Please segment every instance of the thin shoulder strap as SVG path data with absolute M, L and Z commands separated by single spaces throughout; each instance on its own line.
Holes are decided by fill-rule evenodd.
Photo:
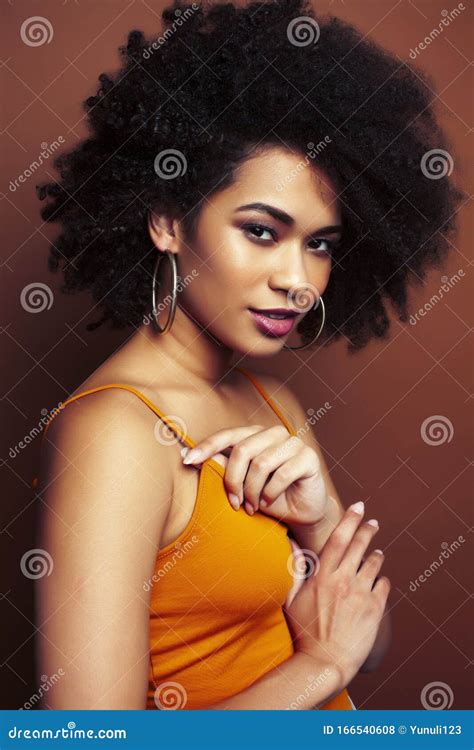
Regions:
M 121 388 L 130 391 L 140 398 L 178 437 L 184 443 L 191 448 L 197 443 L 187 434 L 183 431 L 171 420 L 152 402 L 140 391 L 127 384 L 111 383 L 86 390 L 68 399 L 55 409 L 43 432 L 42 439 L 44 439 L 49 426 L 54 418 L 64 407 L 78 399 L 98 391 L 110 388 Z M 216 467 L 219 473 L 222 473 L 222 467 L 218 463 L 209 458 L 209 463 Z M 31 484 L 34 489 L 37 486 L 39 478 L 35 477 Z
M 155 414 L 166 423 L 169 427 L 188 447 L 192 448 L 196 443 L 187 433 L 182 430 L 171 420 L 151 401 L 140 391 L 127 384 L 112 383 L 86 390 L 68 399 L 55 410 L 53 417 L 68 404 L 82 397 L 98 391 L 110 388 L 121 388 L 130 391 L 140 398 Z M 46 433 L 52 419 L 46 425 L 43 437 Z
M 291 435 L 296 435 L 296 433 L 291 425 L 271 398 L 265 389 L 253 374 L 240 367 L 236 367 L 236 369 L 244 374 L 253 384 L 276 414 Z

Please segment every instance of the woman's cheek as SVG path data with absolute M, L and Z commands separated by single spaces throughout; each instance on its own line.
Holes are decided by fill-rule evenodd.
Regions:
M 304 555 L 299 546 L 291 537 L 288 537 L 292 548 L 293 558 L 291 567 L 293 574 L 293 585 L 289 592 L 284 606 L 288 607 L 290 605 L 296 594 L 303 584 L 305 580 L 303 573 L 306 565 Z

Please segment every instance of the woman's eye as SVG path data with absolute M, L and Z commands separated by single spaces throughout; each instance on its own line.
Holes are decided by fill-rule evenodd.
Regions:
M 275 239 L 274 233 L 272 229 L 268 227 L 262 225 L 256 224 L 249 224 L 242 227 L 246 232 L 248 234 L 250 234 L 251 238 L 264 239 Z M 272 236 L 270 238 L 266 237 L 262 237 L 262 234 L 266 232 Z
M 317 243 L 319 246 L 313 249 L 321 250 L 328 255 L 332 255 L 335 245 L 332 241 L 322 238 L 320 239 L 314 239 L 309 241 L 312 243 Z M 321 243 L 323 243 L 324 247 L 321 247 Z
M 272 228 L 259 224 L 249 224 L 241 226 L 249 238 L 266 241 L 271 240 L 276 241 L 277 237 L 276 233 Z M 315 238 L 309 241 L 312 243 L 316 243 L 317 247 L 309 248 L 314 250 L 319 251 L 326 255 L 331 256 L 336 246 L 336 242 L 322 238 Z M 264 237 L 265 233 L 269 234 L 271 237 Z

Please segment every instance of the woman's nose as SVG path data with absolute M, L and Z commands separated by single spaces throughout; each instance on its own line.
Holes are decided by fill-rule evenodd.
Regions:
M 287 294 L 298 295 L 303 294 L 312 296 L 313 302 L 322 294 L 328 283 L 331 269 L 323 259 L 319 264 L 313 255 L 305 254 L 306 250 L 301 248 L 300 242 L 296 240 L 281 247 L 270 259 L 271 267 L 269 278 L 269 285 L 276 290 L 282 290 Z
M 276 254 L 271 257 L 272 268 L 270 276 L 270 286 L 275 289 L 283 290 L 288 293 L 292 289 L 298 289 L 306 285 L 311 285 L 311 280 L 303 256 L 302 251 L 298 243 L 291 243 L 285 248 L 281 247 Z

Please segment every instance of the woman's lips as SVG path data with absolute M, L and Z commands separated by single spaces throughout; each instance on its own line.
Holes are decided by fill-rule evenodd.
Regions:
M 298 316 L 294 316 L 280 319 L 272 318 L 256 311 L 250 310 L 250 312 L 254 319 L 259 330 L 268 335 L 275 337 L 280 337 L 289 333 L 294 326 Z

